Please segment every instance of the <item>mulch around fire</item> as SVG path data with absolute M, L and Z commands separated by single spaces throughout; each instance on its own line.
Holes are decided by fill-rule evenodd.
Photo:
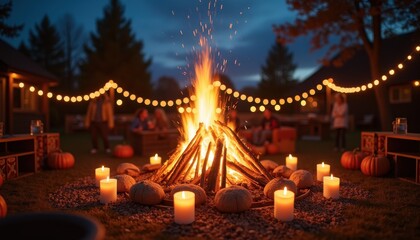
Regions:
M 171 236 L 194 237 L 217 239 L 255 239 L 292 238 L 301 231 L 315 233 L 341 224 L 346 221 L 343 215 L 344 209 L 365 200 L 369 197 L 369 192 L 348 181 L 341 179 L 340 188 L 340 198 L 336 200 L 323 198 L 322 183 L 315 181 L 306 196 L 295 201 L 294 221 L 288 222 L 281 222 L 273 217 L 273 205 L 262 207 L 256 207 L 241 213 L 221 213 L 213 205 L 213 196 L 209 195 L 206 204 L 195 208 L 195 221 L 190 225 L 179 225 L 174 223 L 173 207 L 161 205 L 151 206 L 146 206 L 135 203 L 130 200 L 128 193 L 118 193 L 117 202 L 106 205 L 99 203 L 99 188 L 95 186 L 95 179 L 91 177 L 84 177 L 63 186 L 49 195 L 49 200 L 53 207 L 60 209 L 82 210 L 92 208 L 105 208 L 118 214 L 121 219 L 128 219 L 138 225 L 149 223 L 161 225 L 163 233 Z M 128 228 L 122 231 L 130 232 Z M 261 195 L 256 198 L 265 198 Z M 169 199 L 169 193 L 167 193 L 167 199 Z M 252 191 L 254 196 L 256 191 Z

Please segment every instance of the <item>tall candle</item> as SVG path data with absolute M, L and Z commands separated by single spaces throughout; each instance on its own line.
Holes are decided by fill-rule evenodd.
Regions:
M 156 153 L 154 156 L 150 157 L 150 164 L 161 164 L 161 157 Z
M 294 198 L 295 194 L 291 191 L 288 191 L 286 186 L 285 188 L 284 186 L 284 190 L 276 190 L 274 193 L 274 217 L 279 220 L 282 221 L 289 221 L 293 220 L 294 216 L 293 214 L 294 212 Z
M 100 202 L 106 204 L 111 202 L 115 202 L 117 199 L 117 179 L 111 179 L 108 177 L 105 179 L 100 180 Z
M 189 224 L 195 221 L 195 195 L 193 192 L 189 191 L 179 191 L 174 194 L 174 219 L 175 223 L 180 224 Z
M 292 170 L 297 170 L 297 164 L 298 158 L 293 156 L 290 153 L 288 157 L 286 157 L 286 167 L 287 167 Z
M 324 176 L 323 179 L 323 195 L 325 198 L 329 198 L 338 199 L 339 197 L 339 193 L 340 179 L 337 177 L 333 177 L 333 174 L 330 175 L 332 176 Z
M 105 179 L 108 177 L 109 177 L 110 173 L 110 168 L 102 166 L 101 168 L 96 168 L 95 171 L 96 186 L 99 187 L 100 181 L 100 180 Z
M 328 164 L 324 164 L 324 162 L 321 163 L 323 164 L 317 164 L 317 181 L 321 181 L 321 182 L 323 181 L 323 177 L 325 176 L 329 176 L 330 174 L 330 165 Z

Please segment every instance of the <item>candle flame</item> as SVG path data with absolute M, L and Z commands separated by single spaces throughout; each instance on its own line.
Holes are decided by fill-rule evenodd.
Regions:
M 108 183 L 110 179 L 108 175 L 106 179 L 107 181 Z
M 156 160 L 158 158 L 158 154 L 156 153 L 154 157 L 155 157 Z
M 182 194 L 182 199 L 185 199 L 186 198 L 185 193 L 185 191 L 182 191 L 181 196 Z
M 103 172 L 104 170 L 104 166 L 103 164 L 101 169 L 102 169 Z
M 287 195 L 287 187 L 284 187 L 284 195 Z
M 289 154 L 289 158 L 292 158 L 292 156 L 293 155 Z
M 331 180 L 333 180 L 333 174 L 331 174 Z
M 322 167 L 324 167 L 324 162 L 322 162 Z

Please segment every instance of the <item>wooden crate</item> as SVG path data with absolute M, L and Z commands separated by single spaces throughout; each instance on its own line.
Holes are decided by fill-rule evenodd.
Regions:
M 366 152 L 372 153 L 373 152 L 375 147 L 374 136 L 375 132 L 362 132 L 361 135 L 361 151 Z M 380 133 L 376 133 L 378 136 L 377 148 L 378 154 L 384 154 L 385 152 L 385 140 L 386 136 L 385 135 Z
M 170 130 L 164 135 L 162 135 L 162 132 L 156 131 L 147 131 L 140 133 L 130 133 L 130 143 L 134 150 L 135 154 L 143 156 L 152 156 L 156 154 L 163 156 L 164 158 L 168 158 L 171 154 L 176 148 L 178 144 L 179 140 L 179 134 L 178 130 L 174 129 L 175 130 Z
M 59 149 L 60 149 L 60 137 L 59 133 L 42 133 L 44 134 L 39 134 L 35 135 L 36 162 L 35 161 L 36 167 L 35 165 L 36 171 L 38 171 L 42 170 L 45 166 L 47 157 L 48 157 L 49 153 L 50 153 Z
M 17 157 L 11 156 L 6 156 L 8 157 L 0 158 L 0 173 L 5 180 L 15 178 L 18 176 L 18 166 Z

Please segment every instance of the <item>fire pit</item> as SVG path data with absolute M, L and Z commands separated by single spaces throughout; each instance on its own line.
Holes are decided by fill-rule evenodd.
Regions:
M 242 186 L 253 194 L 253 208 L 273 204 L 272 198 L 265 198 L 263 192 L 264 187 L 274 178 L 272 170 L 266 169 L 260 161 L 258 156 L 224 121 L 224 110 L 228 108 L 225 102 L 220 100 L 219 91 L 213 85 L 216 80 L 212 71 L 211 51 L 204 38 L 200 42 L 202 50 L 195 65 L 195 76 L 191 92 L 191 101 L 189 107 L 192 111 L 181 113 L 182 125 L 179 129 L 181 136 L 180 141 L 174 152 L 162 167 L 146 178 L 159 184 L 168 192 L 175 186 L 181 184 L 194 184 L 201 187 L 210 197 L 222 189 L 233 186 Z M 309 193 L 309 189 L 304 189 L 296 192 L 297 199 L 304 197 Z M 173 206 L 172 197 L 164 199 L 165 205 Z

